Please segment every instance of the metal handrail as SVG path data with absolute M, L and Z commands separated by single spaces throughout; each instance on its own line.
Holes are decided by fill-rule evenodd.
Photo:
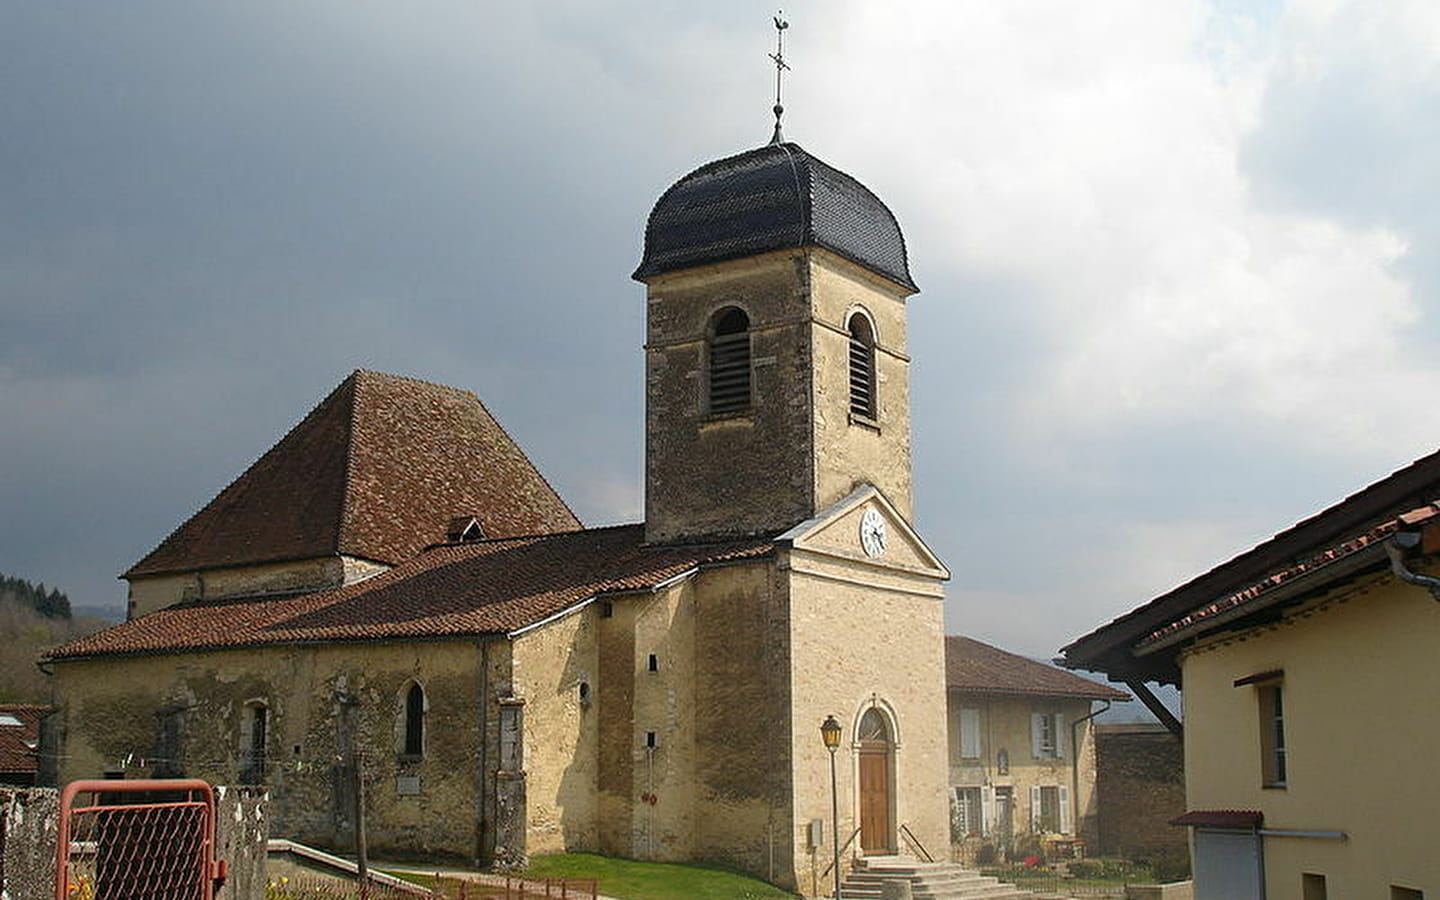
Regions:
M 901 824 L 898 830 L 901 836 L 905 838 L 916 849 L 917 849 L 926 862 L 935 862 L 934 858 L 914 834 L 910 830 L 906 824 Z
M 839 855 L 843 855 L 855 839 L 860 833 L 861 830 L 858 826 L 851 834 L 841 847 L 839 851 Z M 830 873 L 835 866 L 833 860 L 822 872 L 819 877 L 822 879 Z

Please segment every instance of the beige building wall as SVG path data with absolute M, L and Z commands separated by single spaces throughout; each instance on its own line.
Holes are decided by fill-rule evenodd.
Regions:
M 347 556 L 337 556 L 274 563 L 232 567 L 183 573 L 135 577 L 129 580 L 127 618 L 135 618 L 176 603 L 222 597 L 332 588 L 355 582 L 387 570 L 390 566 Z
M 836 755 L 841 843 L 859 826 L 857 726 L 869 708 L 877 707 L 893 729 L 892 830 L 905 825 L 935 858 L 943 858 L 948 845 L 947 756 L 942 606 L 938 581 L 864 561 L 796 552 L 789 558 L 792 655 L 790 728 L 794 758 L 794 866 L 800 890 L 826 892 L 825 884 L 811 884 L 811 871 L 824 871 L 832 851 L 830 757 L 821 740 L 819 725 L 832 714 L 843 726 L 842 745 Z M 805 833 L 807 822 L 823 820 L 824 842 L 812 855 Z M 893 835 L 893 850 L 914 852 L 898 833 Z M 858 853 L 858 838 L 846 856 Z
M 1064 787 L 1071 804 L 1071 833 L 1092 842 L 1097 840 L 1096 765 L 1093 720 L 1083 721 L 1076 729 L 1070 726 L 1092 712 L 1090 700 L 988 694 L 951 691 L 948 707 L 950 785 L 958 787 L 1011 787 L 1014 798 L 1014 834 L 1030 834 L 1037 812 L 1032 807 L 1032 787 Z M 1036 757 L 1032 749 L 1033 714 L 1058 714 L 1062 717 L 1063 757 Z M 979 723 L 978 757 L 962 756 L 961 709 L 976 709 Z M 1008 772 L 1002 774 L 999 760 L 1003 751 L 1008 759 Z
M 1324 875 L 1330 898 L 1388 898 L 1391 884 L 1440 896 L 1440 853 L 1436 852 L 1431 817 L 1440 804 L 1440 783 L 1433 777 L 1435 747 L 1440 741 L 1440 719 L 1434 714 L 1434 698 L 1440 695 L 1440 669 L 1434 662 L 1440 642 L 1440 608 L 1423 588 L 1405 585 L 1385 576 L 1338 591 L 1273 625 L 1205 642 L 1183 654 L 1187 802 L 1191 810 L 1250 809 L 1263 811 L 1265 829 L 1345 833 L 1345 838 L 1270 836 L 1263 838 L 1267 899 L 1302 900 L 1301 873 Z M 1256 687 L 1233 682 L 1273 670 L 1283 670 L 1284 725 L 1289 774 L 1285 788 L 1262 788 L 1261 724 Z

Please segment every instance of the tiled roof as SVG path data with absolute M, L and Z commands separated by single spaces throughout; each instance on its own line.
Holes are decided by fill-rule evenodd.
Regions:
M 770 251 L 807 246 L 821 246 L 914 291 L 903 236 L 894 214 L 862 183 L 812 156 L 793 142 L 769 145 L 704 165 L 673 184 L 658 200 L 647 222 L 644 256 L 633 277 L 641 280 L 661 273 Z
M 1129 694 L 1060 669 L 1017 655 L 968 637 L 949 634 L 946 638 L 946 679 L 949 690 L 1037 696 L 1085 698 L 1096 700 L 1128 701 Z
M 1194 621 L 1249 602 L 1283 582 L 1351 556 L 1391 530 L 1397 517 L 1425 507 L 1440 494 L 1440 450 L 1413 462 L 1191 580 L 1075 640 L 1062 650 L 1068 666 L 1178 684 L 1179 672 L 1172 655 L 1152 654 L 1140 659 L 1131 654 L 1131 648 L 1187 619 Z
M 1440 516 L 1440 507 L 1432 504 L 1408 512 L 1285 569 L 1272 574 L 1258 582 L 1197 609 L 1155 630 L 1140 642 L 1142 646 L 1214 617 L 1221 613 L 1240 608 L 1303 575 L 1307 575 L 1335 562 L 1348 558 L 1403 529 L 1419 527 Z
M 645 545 L 643 525 L 628 525 L 571 532 L 436 546 L 376 577 L 341 588 L 308 594 L 241 598 L 174 605 L 53 649 L 50 659 L 244 647 L 278 643 L 395 640 L 460 637 L 513 632 L 542 621 L 586 599 L 603 594 L 647 590 L 696 567 L 761 558 L 773 553 L 773 545 L 759 539 L 710 544 Z
M 49 707 L 41 705 L 15 704 L 0 704 L 0 773 L 32 773 L 36 771 L 37 761 L 32 745 L 38 742 L 41 719 L 50 711 Z M 7 724 L 10 718 L 18 720 L 20 725 Z
M 403 377 L 360 370 L 353 373 L 261 458 L 126 573 L 126 577 L 343 554 L 393 564 L 412 557 L 424 547 L 445 539 L 447 524 L 458 515 L 475 515 L 488 536 L 501 537 L 576 529 L 580 522 L 473 393 Z

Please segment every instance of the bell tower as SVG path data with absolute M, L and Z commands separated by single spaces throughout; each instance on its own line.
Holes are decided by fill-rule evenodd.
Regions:
M 903 235 L 892 212 L 861 183 L 778 136 L 767 146 L 705 165 L 676 182 L 658 200 L 647 223 L 644 258 L 633 276 L 647 287 L 646 389 L 646 534 L 650 542 L 783 532 L 867 484 L 876 486 L 908 518 L 912 511 L 906 299 L 917 290 L 910 276 Z

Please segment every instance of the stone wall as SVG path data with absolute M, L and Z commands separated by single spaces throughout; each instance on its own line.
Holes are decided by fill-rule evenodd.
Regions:
M 232 651 L 64 662 L 54 665 L 62 781 L 117 773 L 129 778 L 151 777 L 159 772 L 233 784 L 243 775 L 256 706 L 266 708 L 265 783 L 272 791 L 271 833 L 321 847 L 347 849 L 353 845 L 354 776 L 350 764 L 352 750 L 361 750 L 370 846 L 377 855 L 392 852 L 473 858 L 477 852 L 480 661 L 487 651 L 470 641 L 407 644 L 348 644 L 271 647 Z M 411 683 L 420 684 L 426 696 L 425 753 L 418 759 L 403 755 L 404 699 Z M 490 653 L 496 671 L 508 672 L 508 653 Z M 167 732 L 180 734 L 178 741 L 163 740 Z M 181 749 L 176 759 L 168 742 Z
M 1165 853 L 1184 853 L 1187 849 L 1187 836 L 1185 828 L 1168 825 L 1169 821 L 1185 812 L 1184 757 L 1182 742 L 1159 725 L 1102 725 L 1097 730 L 1097 772 L 1099 795 L 1099 850 L 1106 855 L 1133 857 Z

